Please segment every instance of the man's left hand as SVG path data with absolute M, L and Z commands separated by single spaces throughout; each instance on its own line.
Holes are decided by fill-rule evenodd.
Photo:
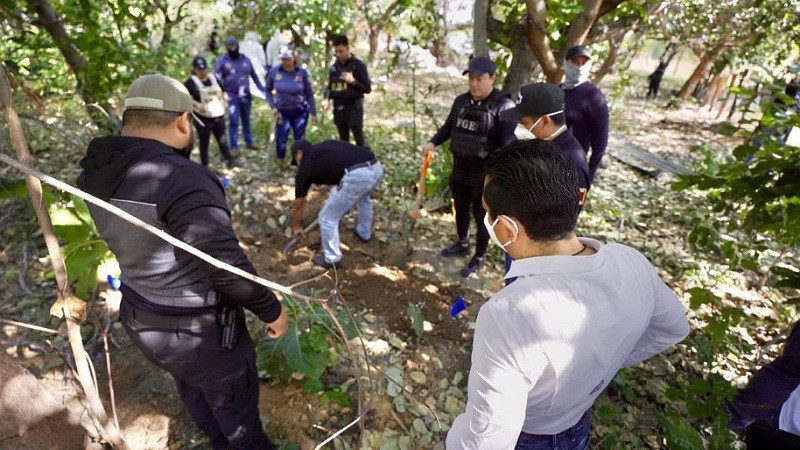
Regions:
M 306 234 L 302 227 L 294 227 L 293 232 L 293 236 L 305 238 L 306 236 Z

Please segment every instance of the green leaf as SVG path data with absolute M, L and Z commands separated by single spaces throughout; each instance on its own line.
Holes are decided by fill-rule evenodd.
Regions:
M 303 391 L 310 394 L 320 392 L 324 390 L 325 386 L 320 380 L 316 379 L 312 379 L 308 378 L 310 379 L 306 379 L 303 385 Z
M 667 433 L 667 447 L 672 450 L 704 450 L 704 445 L 700 433 L 689 424 L 679 417 L 670 417 L 665 420 L 665 426 Z
M 421 339 L 423 332 L 423 317 L 420 309 L 413 304 L 412 302 L 408 302 L 407 307 L 407 313 L 411 321 L 411 326 L 417 338 L 417 343 Z

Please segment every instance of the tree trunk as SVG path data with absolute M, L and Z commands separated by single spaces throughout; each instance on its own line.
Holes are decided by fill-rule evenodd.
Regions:
M 736 106 L 739 95 L 738 91 L 734 96 L 732 105 L 731 106 L 730 111 L 727 117 L 727 119 L 729 122 L 732 118 L 736 110 Z M 745 70 L 742 75 L 739 81 L 738 87 L 740 91 L 749 74 L 749 70 Z
M 718 71 L 713 75 L 702 101 L 702 107 L 708 106 L 712 99 L 713 96 L 714 98 L 717 92 L 721 81 L 724 77 L 724 67 L 722 70 Z
M 378 48 L 379 28 L 377 25 L 371 25 L 369 28 L 368 41 L 369 47 L 368 56 L 368 60 L 370 63 L 374 63 Z
M 489 0 L 476 0 L 473 9 L 473 57 L 488 56 L 489 52 L 488 40 L 487 21 L 489 6 Z
M 698 64 L 679 92 L 677 98 L 686 100 L 689 96 L 698 85 L 702 79 L 706 77 L 709 71 L 718 58 L 722 55 L 726 47 L 724 43 L 720 43 L 713 49 L 702 56 Z
M 563 75 L 563 69 L 555 57 L 551 48 L 547 31 L 546 16 L 547 12 L 546 7 L 545 0 L 526 0 L 528 14 L 529 20 L 525 22 L 524 33 L 533 54 L 540 66 L 548 82 L 556 84 L 561 82 Z
M 627 34 L 623 34 L 609 42 L 610 46 L 610 50 L 609 54 L 601 66 L 592 78 L 592 84 L 598 85 L 607 74 L 611 72 L 618 58 L 621 45 Z
M 94 86 L 90 77 L 88 77 L 85 70 L 87 63 L 85 58 L 72 43 L 63 24 L 50 4 L 45 0 L 26 0 L 28 4 L 34 8 L 38 16 L 34 23 L 38 25 L 48 33 L 58 48 L 76 78 L 78 92 L 86 105 L 88 114 L 97 127 L 111 133 L 116 133 L 121 127 L 119 116 L 113 107 L 106 101 L 100 100 L 103 96 Z
M 502 90 L 511 96 L 515 100 L 521 87 L 531 80 L 531 68 L 535 60 L 526 40 L 519 36 L 510 47 L 512 54 L 512 60 L 507 74 L 504 80 Z
M 736 84 L 737 78 L 741 74 L 735 73 L 731 76 L 730 84 L 727 90 L 725 99 L 722 102 L 718 110 L 715 120 L 719 120 L 722 115 L 724 110 L 728 103 L 731 97 L 731 92 L 732 88 L 734 88 Z

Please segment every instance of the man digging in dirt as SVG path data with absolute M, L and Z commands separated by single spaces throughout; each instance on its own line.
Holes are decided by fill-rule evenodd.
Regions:
M 507 277 L 518 277 L 516 282 L 502 289 L 481 307 L 475 329 L 466 411 L 456 418 L 447 438 L 447 449 L 586 449 L 589 438 L 589 409 L 620 368 L 643 361 L 687 337 L 689 328 L 683 305 L 659 277 L 656 270 L 641 253 L 629 247 L 575 236 L 578 213 L 580 192 L 573 164 L 557 146 L 544 140 L 520 140 L 488 156 L 483 202 L 487 212 L 484 222 L 493 242 L 515 258 Z
M 494 87 L 496 76 L 496 66 L 490 58 L 480 57 L 472 60 L 463 75 L 469 74 L 468 85 L 470 90 L 456 98 L 446 121 L 430 141 L 423 146 L 423 151 L 432 154 L 436 147 L 450 139 L 450 150 L 453 155 L 453 166 L 449 182 L 453 197 L 458 240 L 452 245 L 442 250 L 441 254 L 446 257 L 464 256 L 469 254 L 469 238 L 470 210 L 475 219 L 477 227 L 475 254 L 459 273 L 465 278 L 477 273 L 484 266 L 484 256 L 488 246 L 489 236 L 482 224 L 485 212 L 481 204 L 485 159 L 491 152 L 513 140 L 516 123 L 500 121 L 499 113 L 514 106 L 510 98 Z
M 295 182 L 295 198 L 293 206 L 292 223 L 294 236 L 305 236 L 302 221 L 308 192 L 312 184 L 333 185 L 328 197 L 318 215 L 323 254 L 313 257 L 312 263 L 325 268 L 341 267 L 343 257 L 340 246 L 339 229 L 339 221 L 352 206 L 358 204 L 359 213 L 357 225 L 353 231 L 361 241 L 367 242 L 371 239 L 372 225 L 372 203 L 371 196 L 383 176 L 383 168 L 369 148 L 355 145 L 343 141 L 329 140 L 313 145 L 305 140 L 297 140 L 291 148 L 293 160 L 298 166 Z
M 280 337 L 288 328 L 287 314 L 274 294 L 269 289 L 206 263 L 99 208 L 89 205 L 90 211 L 101 235 L 118 259 L 121 271 L 123 301 L 120 308 L 120 318 L 128 335 L 150 361 L 173 376 L 180 396 L 196 424 L 210 439 L 213 449 L 275 449 L 264 433 L 258 412 L 259 382 L 255 365 L 255 350 L 244 320 L 244 306 L 269 325 L 269 337 Z M 232 228 L 230 210 L 222 186 L 212 173 L 188 159 L 193 145 L 192 116 L 193 101 L 186 87 L 177 81 L 161 75 L 148 75 L 135 80 L 126 95 L 122 135 L 94 138 L 81 162 L 83 170 L 77 181 L 80 188 L 168 232 L 211 256 L 254 274 L 255 269 L 241 249 Z

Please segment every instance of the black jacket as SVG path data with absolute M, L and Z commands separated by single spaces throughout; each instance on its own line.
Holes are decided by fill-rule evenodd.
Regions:
M 326 88 L 325 97 L 333 99 L 335 106 L 354 104 L 359 100 L 364 98 L 364 94 L 371 93 L 371 83 L 366 64 L 354 56 L 351 56 L 346 62 L 342 63 L 337 59 L 329 69 L 329 82 Z M 348 84 L 341 79 L 342 72 L 351 72 L 356 80 L 353 84 Z
M 216 258 L 255 275 L 255 269 L 239 246 L 231 224 L 230 210 L 221 184 L 211 172 L 177 153 L 170 147 L 158 141 L 134 137 L 110 136 L 93 139 L 81 164 L 83 170 L 78 179 L 78 186 L 83 190 L 111 203 Z M 99 208 L 90 205 L 90 211 L 101 235 L 120 262 L 123 286 L 145 301 L 149 309 L 168 314 L 191 314 L 212 308 L 214 302 L 209 293 L 218 292 L 222 299 L 242 305 L 266 322 L 273 322 L 280 315 L 281 306 L 274 293 L 267 288 L 210 265 L 146 232 Z

